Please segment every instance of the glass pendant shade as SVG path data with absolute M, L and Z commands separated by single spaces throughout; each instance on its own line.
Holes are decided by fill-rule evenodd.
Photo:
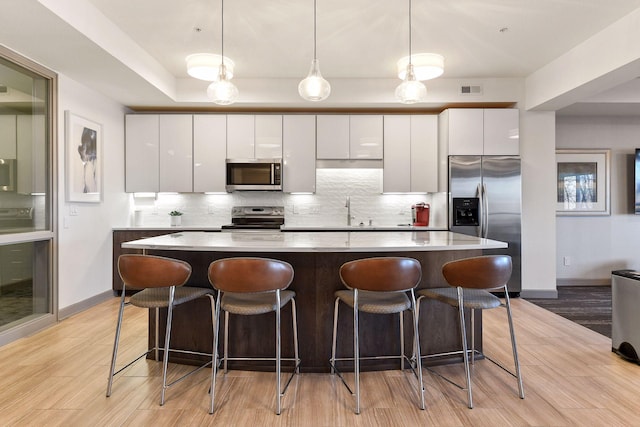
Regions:
M 397 100 L 405 104 L 412 104 L 422 102 L 426 99 L 427 91 L 425 85 L 416 79 L 414 73 L 412 64 L 408 64 L 405 79 L 395 90 L 395 96 Z
M 331 87 L 328 81 L 323 78 L 320 72 L 318 59 L 312 60 L 311 68 L 307 77 L 300 82 L 298 88 L 299 93 L 302 98 L 309 101 L 321 101 L 325 99 L 330 95 Z
M 223 63 L 220 67 L 220 71 L 218 80 L 211 83 L 207 89 L 207 95 L 215 104 L 222 105 L 229 105 L 235 102 L 239 96 L 239 92 L 236 86 L 229 81 L 226 70 L 226 67 Z

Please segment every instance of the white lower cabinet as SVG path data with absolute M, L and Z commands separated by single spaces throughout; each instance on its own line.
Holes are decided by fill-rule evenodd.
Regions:
M 438 117 L 434 115 L 386 115 L 384 119 L 384 153 L 383 192 L 436 192 L 438 175 L 438 127 Z
M 283 142 L 282 146 L 283 154 L 283 191 L 288 193 L 297 192 L 315 192 L 316 186 L 316 171 L 315 167 L 316 155 L 316 116 L 312 115 L 285 115 L 283 118 Z
M 225 192 L 226 178 L 226 115 L 203 115 L 193 115 L 193 192 Z
M 33 276 L 32 243 L 20 243 L 18 244 L 12 244 L 4 246 L 0 246 L 0 285 L 7 285 L 22 282 L 27 280 L 31 280 Z

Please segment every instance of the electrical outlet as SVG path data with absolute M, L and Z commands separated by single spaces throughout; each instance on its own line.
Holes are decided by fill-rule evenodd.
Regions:
M 563 262 L 564 266 L 570 266 L 571 264 L 571 257 L 569 256 L 564 256 L 563 258 Z
M 213 214 L 215 213 L 215 209 L 213 205 L 209 205 L 208 208 L 208 212 L 209 214 Z
M 69 205 L 69 215 L 72 216 L 77 216 L 78 214 L 78 210 L 77 206 L 73 205 Z

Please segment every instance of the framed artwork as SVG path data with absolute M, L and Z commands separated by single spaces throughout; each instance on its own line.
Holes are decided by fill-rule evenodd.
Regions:
M 566 149 L 556 151 L 557 191 L 557 200 L 556 211 L 557 215 L 573 216 L 598 215 L 610 215 L 610 149 Z
M 65 114 L 66 184 L 66 202 L 78 202 L 97 203 L 101 202 L 102 192 L 102 128 L 100 124 L 77 115 L 67 110 Z

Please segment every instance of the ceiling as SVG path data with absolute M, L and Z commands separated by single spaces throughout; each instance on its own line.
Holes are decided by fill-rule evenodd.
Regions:
M 204 94 L 208 83 L 191 78 L 186 74 L 185 56 L 199 52 L 221 53 L 221 0 L 48 0 L 0 0 L 0 40 L 7 46 L 128 106 L 172 108 L 209 106 Z M 445 73 L 437 80 L 484 79 L 523 79 L 640 7 L 640 0 L 412 0 L 412 52 L 436 52 L 445 56 Z M 393 91 L 397 83 L 395 63 L 409 51 L 409 24 L 408 1 L 393 0 L 317 0 L 317 53 L 323 75 L 332 83 L 332 96 L 324 103 L 312 106 L 349 107 L 349 90 L 369 91 L 371 96 L 361 96 L 360 105 L 366 107 L 382 106 L 393 103 Z M 297 96 L 297 82 L 306 76 L 313 56 L 313 0 L 226 0 L 224 12 L 224 53 L 235 62 L 234 82 L 240 90 L 239 107 L 266 106 L 311 107 Z M 623 87 L 589 97 L 565 109 L 566 114 L 583 114 L 579 111 L 611 110 L 614 103 L 621 111 L 640 111 L 640 82 L 636 79 Z M 274 92 L 282 92 L 281 98 L 268 98 Z M 385 92 L 384 96 L 375 96 L 374 91 Z M 443 83 L 432 81 L 426 87 Z

